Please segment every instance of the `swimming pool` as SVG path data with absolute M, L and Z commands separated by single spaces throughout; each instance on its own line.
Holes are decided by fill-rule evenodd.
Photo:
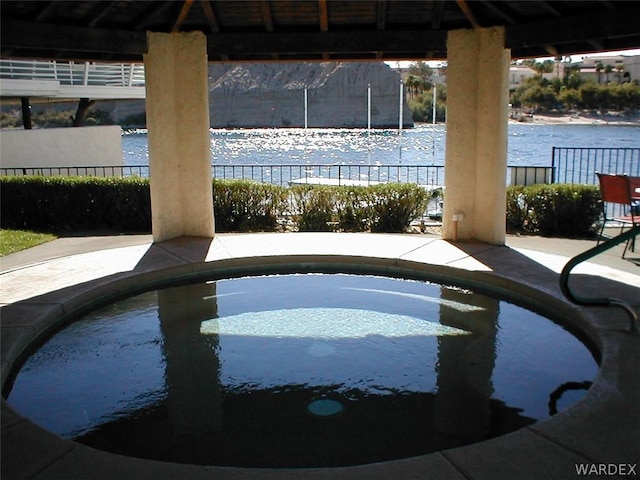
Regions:
M 407 457 L 472 443 L 519 429 L 549 416 L 549 396 L 564 385 L 591 381 L 598 367 L 587 348 L 559 325 L 519 306 L 453 286 L 364 275 L 301 274 L 236 278 L 173 287 L 138 295 L 96 310 L 55 335 L 26 362 L 15 381 L 8 401 L 16 410 L 49 430 L 97 448 L 133 456 L 185 463 L 266 467 L 296 467 L 354 465 Z M 562 395 L 555 406 L 560 410 L 577 400 L 583 391 L 571 390 Z

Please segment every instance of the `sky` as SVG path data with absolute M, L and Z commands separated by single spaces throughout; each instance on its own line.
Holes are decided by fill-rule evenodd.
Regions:
M 587 57 L 594 58 L 606 56 L 621 55 L 631 56 L 640 55 L 640 49 L 633 49 L 585 54 L 571 55 L 571 62 L 578 62 Z M 387 64 L 395 68 L 399 62 L 401 67 L 402 68 L 407 68 L 413 62 L 409 61 L 404 61 L 398 62 L 394 61 L 386 61 Z M 435 68 L 447 61 L 438 60 L 436 61 L 428 61 L 426 62 L 430 67 Z M 554 57 L 542 57 L 535 60 L 542 61 L 549 59 L 553 61 Z

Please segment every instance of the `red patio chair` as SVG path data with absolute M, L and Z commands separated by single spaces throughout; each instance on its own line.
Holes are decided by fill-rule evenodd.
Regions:
M 634 199 L 635 193 L 635 189 L 640 183 L 638 177 L 630 177 L 626 175 L 604 174 L 596 172 L 599 180 L 601 197 L 603 206 L 603 220 L 598 239 L 599 244 L 603 232 L 607 222 L 615 222 L 621 226 L 620 234 L 626 226 L 632 227 L 636 225 L 640 225 L 639 198 Z M 615 204 L 609 211 L 618 212 L 610 216 L 608 214 L 607 204 Z M 622 256 L 624 258 L 630 242 L 626 243 Z M 631 251 L 635 250 L 635 238 L 631 242 Z M 633 188 L 632 183 L 631 179 L 633 179 Z

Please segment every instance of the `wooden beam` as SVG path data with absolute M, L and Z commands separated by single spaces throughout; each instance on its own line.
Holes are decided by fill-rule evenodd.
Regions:
M 186 19 L 193 4 L 193 0 L 185 0 L 179 14 L 177 19 L 171 31 L 173 33 L 179 32 L 183 24 Z
M 539 1 L 539 4 L 550 13 L 555 16 L 557 17 L 561 17 L 563 16 L 561 12 L 557 10 L 555 6 L 551 5 L 548 1 L 542 0 L 543 1 Z
M 154 18 L 159 16 L 167 9 L 173 6 L 175 2 L 167 1 L 165 2 L 151 2 L 150 4 L 142 13 L 133 23 L 132 30 L 142 30 L 146 29 L 145 26 L 149 24 Z
M 440 28 L 441 22 L 443 18 L 445 4 L 445 0 L 435 0 L 431 25 L 432 30 L 439 30 Z
M 630 7 L 563 17 L 538 21 L 525 24 L 512 25 L 506 26 L 505 38 L 506 48 L 515 49 L 530 49 L 536 46 L 544 47 L 548 45 L 553 45 L 562 53 L 568 53 L 560 48 L 562 44 L 598 42 L 625 37 L 625 43 L 629 45 L 640 45 L 640 33 L 637 22 L 640 14 L 640 5 L 630 3 Z
M 58 25 L 36 22 L 29 22 L 13 20 L 6 20 L 2 18 L 0 29 L 0 43 L 4 47 L 18 49 L 22 48 L 55 52 L 60 51 L 97 53 L 101 54 L 108 53 L 136 56 L 146 53 L 146 32 L 139 32 L 111 29 L 70 26 L 62 28 Z M 95 58 L 102 58 L 100 55 Z
M 494 13 L 510 24 L 514 24 L 517 23 L 512 13 L 507 12 L 504 7 L 498 7 L 493 1 L 489 0 L 481 0 L 484 6 L 485 6 Z
M 39 21 L 43 20 L 46 16 L 52 9 L 54 6 L 56 2 L 54 1 L 49 1 L 38 13 L 34 19 L 35 21 Z
M 88 24 L 89 27 L 93 27 L 97 25 L 101 19 L 102 19 L 119 3 L 116 1 L 111 1 L 111 2 L 100 4 L 100 9 L 99 11 Z
M 201 0 L 202 4 L 202 7 L 210 27 L 212 33 L 216 33 L 220 31 L 219 25 L 211 4 L 209 0 Z
M 384 30 L 386 26 L 387 0 L 379 0 L 377 6 L 377 30 Z
M 260 0 L 260 7 L 263 21 L 265 26 L 265 30 L 268 32 L 273 32 L 274 27 L 273 24 L 273 20 L 271 10 L 268 0 Z
M 398 53 L 427 52 L 425 51 L 446 52 L 446 31 L 416 30 L 386 31 L 333 32 L 291 32 L 275 34 L 271 33 L 227 33 L 207 36 L 208 51 L 212 58 L 226 53 L 231 58 L 238 57 L 267 56 L 274 52 L 284 55 L 316 56 L 324 54 L 349 55 L 356 59 L 358 54 L 366 58 L 373 58 L 376 51 Z
M 329 31 L 328 12 L 327 0 L 318 0 L 319 17 L 320 31 L 325 32 Z
M 456 0 L 456 2 L 464 14 L 467 19 L 474 28 L 481 28 L 480 23 L 476 19 L 473 13 L 468 5 L 465 0 Z

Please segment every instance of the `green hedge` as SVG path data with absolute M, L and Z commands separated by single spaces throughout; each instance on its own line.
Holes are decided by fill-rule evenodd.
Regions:
M 49 231 L 107 228 L 125 232 L 147 232 L 151 230 L 151 216 L 148 179 L 134 178 L 67 177 L 57 176 L 13 176 L 0 178 L 0 211 L 2 227 Z
M 418 185 L 406 183 L 390 183 L 364 187 L 352 186 L 329 186 L 297 185 L 290 188 L 291 213 L 300 231 L 362 231 L 383 232 L 405 232 L 412 221 L 421 217 L 426 210 L 429 195 L 427 191 Z
M 247 231 L 272 231 L 286 228 L 303 231 L 348 231 L 405 232 L 412 221 L 424 214 L 429 194 L 416 184 L 383 184 L 366 187 L 297 185 L 289 188 L 243 180 L 217 180 L 213 182 L 216 232 Z M 16 176 L 0 178 L 0 221 L 3 228 L 53 231 L 109 228 L 120 232 L 149 232 L 151 228 L 150 198 L 148 178 L 124 178 Z M 567 237 L 586 237 L 592 235 L 601 215 L 600 190 L 595 186 L 567 185 L 537 185 L 528 187 L 516 186 L 507 188 L 507 231 Z
M 570 237 L 588 237 L 593 235 L 602 213 L 602 207 L 599 187 L 590 185 L 560 184 L 551 185 L 515 186 L 507 188 L 507 231 L 539 234 L 547 236 Z
M 288 192 L 286 188 L 274 185 L 243 180 L 213 180 L 215 222 L 216 230 L 222 232 L 243 231 L 272 231 L 278 229 L 280 223 L 284 217 L 287 209 Z

